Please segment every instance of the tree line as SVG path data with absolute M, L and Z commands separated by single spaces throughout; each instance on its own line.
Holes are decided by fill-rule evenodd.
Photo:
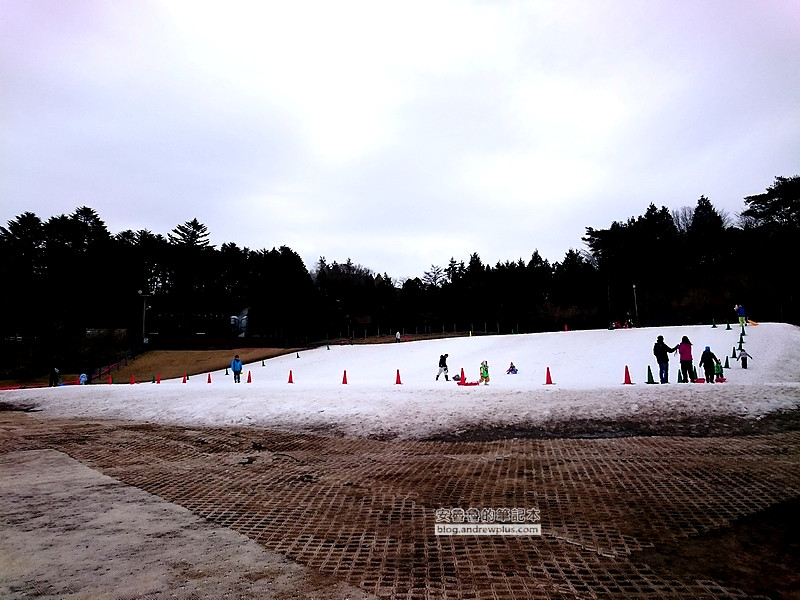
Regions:
M 798 285 L 794 260 L 800 223 L 800 176 L 776 178 L 764 193 L 744 198 L 744 210 L 733 217 L 716 209 L 703 195 L 694 206 L 672 211 L 650 204 L 643 214 L 598 230 L 587 226 L 583 250 L 569 249 L 562 260 L 551 263 L 534 250 L 529 259 L 484 264 L 478 254 L 432 267 L 419 277 L 397 280 L 348 259 L 344 264 L 320 258 L 310 270 L 290 247 L 254 250 L 228 242 L 217 248 L 209 243 L 207 226 L 195 219 L 176 226 L 167 236 L 144 230 L 111 233 L 96 211 L 83 205 L 70 214 L 43 219 L 27 211 L 0 228 L 0 268 L 6 291 L 1 319 L 3 375 L 24 377 L 46 371 L 53 361 L 77 368 L 91 367 L 147 340 L 150 347 L 292 346 L 380 335 L 464 332 L 511 333 L 604 327 L 629 321 L 638 326 L 723 322 L 733 318 L 733 304 L 743 304 L 754 319 L 798 323 Z

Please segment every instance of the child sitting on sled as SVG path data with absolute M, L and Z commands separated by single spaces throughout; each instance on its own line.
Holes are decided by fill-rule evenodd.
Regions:
M 718 359 L 715 363 L 714 368 L 715 378 L 716 382 L 725 382 L 724 371 L 722 364 Z
M 506 374 L 517 374 L 518 372 L 518 370 L 517 369 L 512 360 Z

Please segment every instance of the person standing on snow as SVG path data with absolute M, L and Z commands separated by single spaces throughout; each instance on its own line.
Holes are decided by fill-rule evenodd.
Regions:
M 395 339 L 396 343 L 402 342 L 401 341 L 401 335 L 399 331 L 397 331 L 396 334 Z
M 231 363 L 231 368 L 233 375 L 234 383 L 239 383 L 240 381 L 241 372 L 243 367 L 242 361 L 240 359 L 238 353 L 234 358 Z
M 719 362 L 718 358 L 714 355 L 709 346 L 706 346 L 701 356 L 699 364 L 704 370 L 706 383 L 714 383 L 715 371 L 716 364 Z
M 484 383 L 484 385 L 488 385 L 490 379 L 489 374 L 488 361 L 482 361 L 480 368 L 480 378 L 478 383 Z
M 668 377 L 669 359 L 668 354 L 677 350 L 679 346 L 670 347 L 665 343 L 662 335 L 659 335 L 653 349 L 653 353 L 657 360 L 659 367 L 660 384 L 668 383 Z
M 739 350 L 738 357 L 737 355 L 736 359 L 741 361 L 741 365 L 743 369 L 748 369 L 748 358 L 752 358 L 751 354 L 750 356 L 743 348 Z
M 59 368 L 53 367 L 50 372 L 49 379 L 49 387 L 57 387 L 59 384 Z
M 449 370 L 446 361 L 450 354 L 444 354 L 440 355 L 439 364 L 439 370 L 437 374 L 436 379 L 438 381 L 440 375 L 444 372 L 445 380 L 449 382 Z
M 680 360 L 680 366 L 684 383 L 688 383 L 690 380 L 693 384 L 695 380 L 693 369 L 692 344 L 687 336 L 683 336 L 681 342 L 678 347 L 678 351 Z
M 746 322 L 746 311 L 742 305 L 735 305 L 734 309 L 738 317 L 739 323 L 741 327 L 745 326 Z

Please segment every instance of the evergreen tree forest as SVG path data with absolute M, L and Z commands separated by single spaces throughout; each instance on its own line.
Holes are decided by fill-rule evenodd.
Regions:
M 800 176 L 776 178 L 764 193 L 744 198 L 744 211 L 732 217 L 717 210 L 709 199 L 702 196 L 694 206 L 672 211 L 649 204 L 643 214 L 601 229 L 586 228 L 581 250 L 571 248 L 559 262 L 550 263 L 533 250 L 530 257 L 487 265 L 477 253 L 434 266 L 419 276 L 400 281 L 351 261 L 329 263 L 323 256 L 310 269 L 290 247 L 253 250 L 228 242 L 218 248 L 210 245 L 208 228 L 196 219 L 178 225 L 166 236 L 145 230 L 111 233 L 95 210 L 83 205 L 70 214 L 43 219 L 27 211 L 0 228 L 0 269 L 5 292 L 0 324 L 2 347 L 0 378 L 40 376 L 56 361 L 65 368 L 90 369 L 131 348 L 228 348 L 248 346 L 291 347 L 376 336 L 453 333 L 504 334 L 606 327 L 629 319 L 636 327 L 733 321 L 733 304 L 743 304 L 754 320 L 798 323 L 798 280 L 794 263 L 800 231 Z

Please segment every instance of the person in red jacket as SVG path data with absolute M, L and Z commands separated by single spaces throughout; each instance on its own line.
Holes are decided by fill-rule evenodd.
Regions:
M 686 383 L 690 382 L 694 383 L 695 379 L 693 367 L 692 348 L 692 344 L 687 336 L 683 336 L 678 348 L 680 362 L 680 366 L 683 377 L 683 382 Z

